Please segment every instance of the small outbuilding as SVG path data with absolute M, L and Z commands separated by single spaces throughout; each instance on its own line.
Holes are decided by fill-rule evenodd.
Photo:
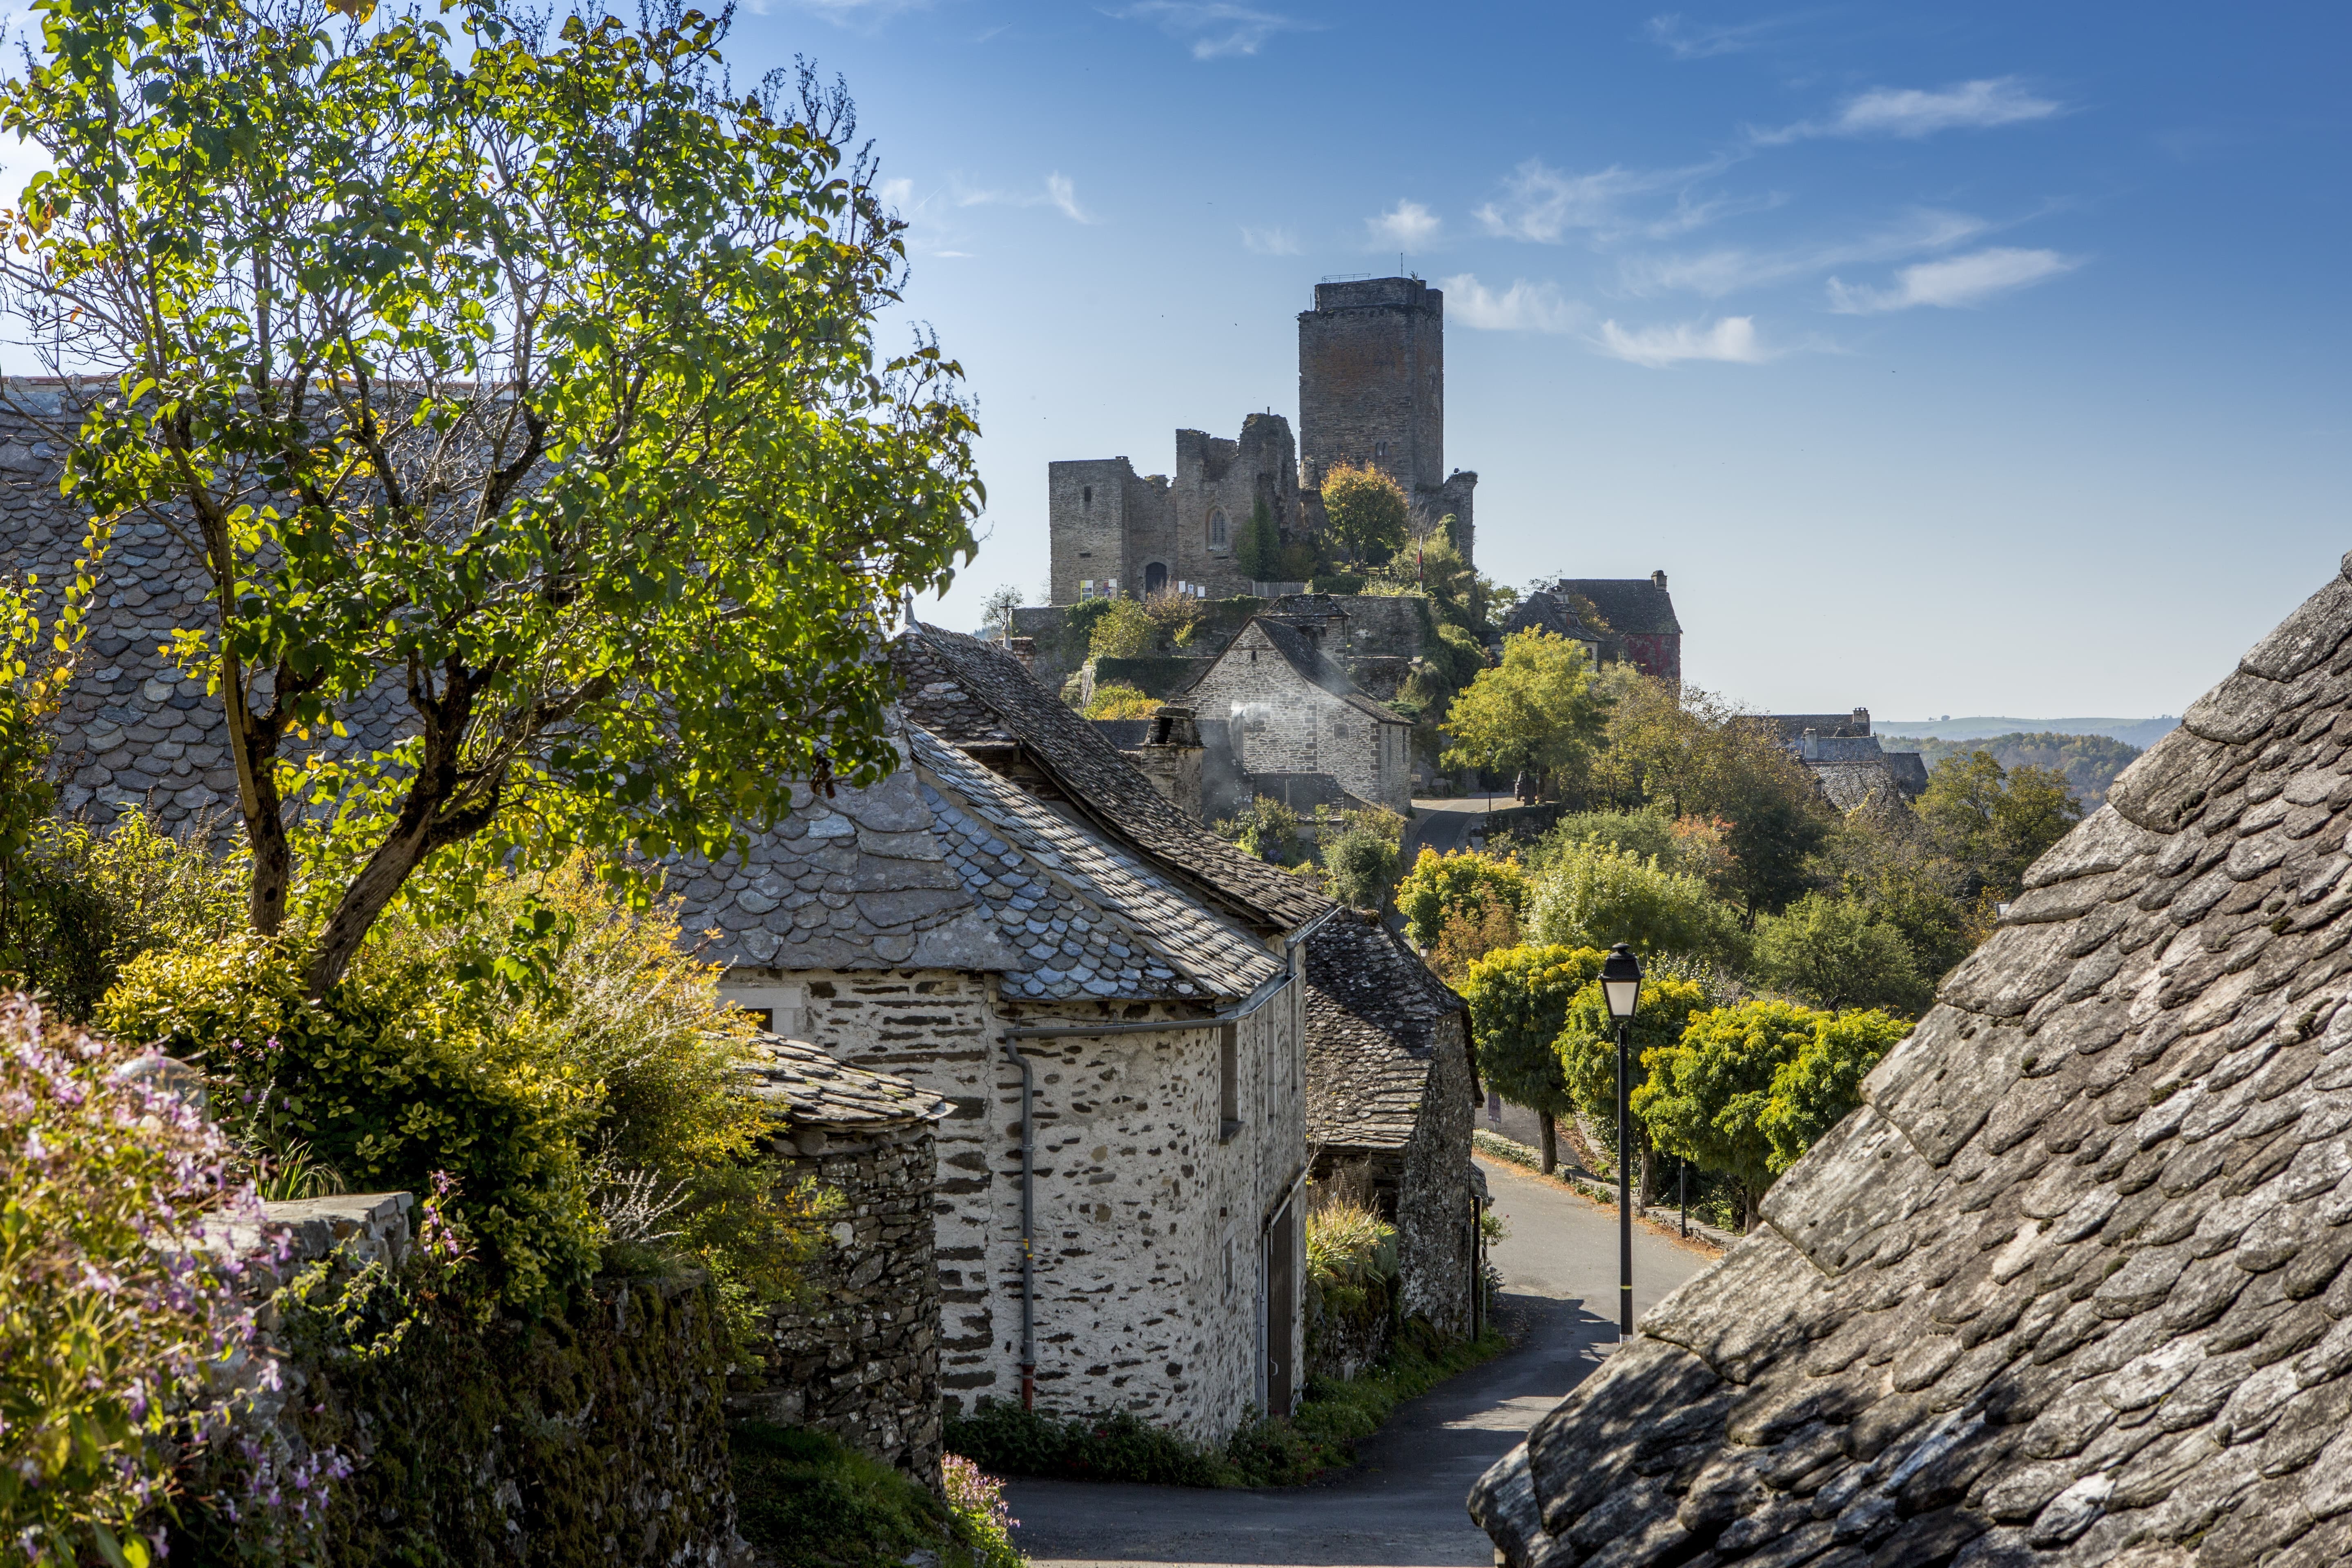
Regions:
M 1327 1183 L 1346 1173 L 1363 1180 L 1383 1216 L 1397 1227 L 1402 1316 L 1424 1318 L 1442 1333 L 1465 1338 L 1473 1332 L 1478 1265 L 1478 1207 L 1471 1136 L 1479 1088 L 1471 1052 L 1466 1005 L 1393 932 L 1368 911 L 1338 914 L 1307 942 L 1307 1126 L 1315 1180 Z

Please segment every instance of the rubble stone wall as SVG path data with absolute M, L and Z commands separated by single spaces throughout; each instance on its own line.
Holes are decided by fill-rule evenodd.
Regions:
M 763 1373 L 736 1376 L 730 1406 L 780 1424 L 823 1428 L 861 1452 L 898 1467 L 937 1489 L 940 1483 L 940 1281 L 934 1249 L 935 1139 L 929 1121 L 859 1135 L 831 1134 L 812 1129 L 777 1142 L 786 1184 L 811 1178 L 841 1195 L 841 1206 L 828 1223 L 830 1247 L 805 1272 L 806 1297 L 770 1314 Z
M 1396 1200 L 1400 1269 L 1402 1278 L 1402 1315 L 1424 1318 L 1444 1335 L 1466 1339 L 1472 1331 L 1476 1247 L 1475 1218 L 1471 1194 L 1472 1170 L 1471 1136 L 1475 1118 L 1471 1076 L 1462 1018 L 1457 1013 L 1440 1022 L 1422 1108 L 1402 1163 Z
M 1409 725 L 1383 722 L 1305 679 L 1255 627 L 1244 630 L 1226 654 L 1184 697 L 1202 721 L 1224 721 L 1235 766 L 1244 773 L 1323 773 L 1332 774 L 1350 795 L 1410 813 Z

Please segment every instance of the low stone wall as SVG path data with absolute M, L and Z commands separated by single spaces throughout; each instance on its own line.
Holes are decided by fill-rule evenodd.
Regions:
M 1343 1311 L 1333 1310 L 1319 1289 L 1309 1289 L 1307 1309 L 1307 1377 L 1339 1382 L 1356 1377 L 1385 1359 L 1393 1342 L 1397 1319 L 1390 1305 L 1390 1282 L 1375 1281 L 1364 1288 L 1364 1300 Z
M 842 1194 L 843 1207 L 830 1223 L 833 1246 L 806 1271 L 806 1299 L 771 1315 L 764 1373 L 735 1375 L 730 1408 L 779 1424 L 818 1427 L 939 1489 L 942 1449 L 940 1373 L 940 1289 L 932 1210 L 936 1175 L 935 1127 L 929 1121 L 852 1135 L 803 1128 L 790 1143 L 781 1143 L 788 1182 L 811 1177 Z
M 614 1563 L 656 1568 L 719 1568 L 739 1552 L 723 1401 L 728 1344 L 707 1279 L 690 1278 L 600 1281 L 565 1316 L 479 1323 L 430 1301 L 405 1301 L 406 1328 L 389 1343 L 383 1297 L 350 1334 L 310 1313 L 266 1314 L 260 1352 L 234 1371 L 250 1385 L 267 1389 L 273 1363 L 278 1392 L 260 1395 L 244 1439 L 215 1450 L 197 1483 L 233 1483 L 237 1468 L 269 1464 L 288 1495 L 312 1490 L 339 1459 L 352 1473 L 326 1482 L 323 1524 L 295 1557 L 335 1563 L 424 1562 L 467 1565 Z M 410 1194 L 390 1193 L 268 1205 L 266 1228 L 289 1243 L 279 1281 L 331 1255 L 339 1280 L 374 1262 L 397 1268 L 408 1246 Z M 178 1562 L 240 1561 L 240 1544 L 220 1538 L 226 1521 L 189 1509 L 172 1556 Z

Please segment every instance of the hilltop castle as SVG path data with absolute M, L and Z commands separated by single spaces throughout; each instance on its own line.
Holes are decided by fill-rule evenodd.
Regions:
M 1050 602 L 1062 605 L 1112 593 L 1153 594 L 1182 582 L 1215 598 L 1251 593 L 1255 587 L 1237 560 L 1237 548 L 1258 504 L 1264 503 L 1286 543 L 1312 536 L 1322 525 L 1319 485 L 1333 467 L 1371 466 L 1396 480 L 1410 499 L 1417 529 L 1454 516 L 1455 539 L 1465 559 L 1472 557 L 1474 472 L 1444 468 L 1444 294 L 1417 279 L 1398 277 L 1328 281 L 1315 288 L 1314 308 L 1298 315 L 1300 429 L 1296 443 L 1287 419 L 1269 413 L 1246 416 L 1237 440 L 1185 428 L 1176 432 L 1176 476 L 1138 475 L 1126 456 L 1049 464 Z

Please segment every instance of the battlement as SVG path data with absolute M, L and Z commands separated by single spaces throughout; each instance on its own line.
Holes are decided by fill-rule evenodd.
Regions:
M 1370 310 L 1405 310 L 1433 315 L 1442 315 L 1443 292 L 1414 278 L 1393 277 L 1323 282 L 1313 290 L 1316 312 Z

